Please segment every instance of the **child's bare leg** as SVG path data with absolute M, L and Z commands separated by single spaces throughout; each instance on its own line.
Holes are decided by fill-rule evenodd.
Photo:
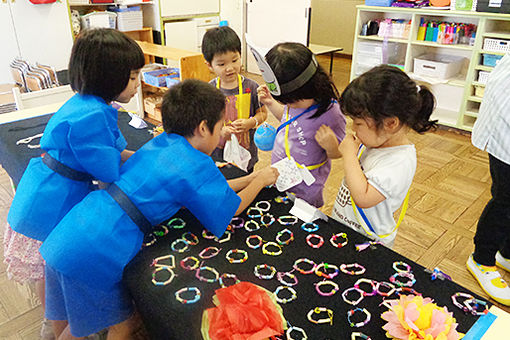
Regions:
M 109 327 L 108 332 L 107 340 L 125 340 L 132 339 L 132 332 L 133 334 L 135 324 L 136 324 L 134 316 L 131 316 L 130 318 L 118 324 Z
M 85 337 L 75 337 L 70 333 L 70 329 L 68 325 L 63 329 L 59 337 L 56 338 L 59 340 L 76 340 L 85 339 Z M 61 321 L 56 321 L 59 322 L 63 322 Z M 67 321 L 63 321 L 66 322 L 67 324 Z

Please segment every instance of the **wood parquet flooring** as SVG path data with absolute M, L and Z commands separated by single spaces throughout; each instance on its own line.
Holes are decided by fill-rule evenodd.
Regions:
M 422 135 L 411 133 L 410 137 L 416 147 L 418 156 L 418 167 L 411 190 L 409 207 L 395 242 L 394 250 L 428 268 L 438 267 L 453 277 L 454 281 L 483 296 L 487 297 L 466 269 L 464 264 L 474 248 L 472 241 L 478 219 L 486 203 L 490 198 L 490 179 L 487 154 L 471 146 L 469 133 L 441 129 Z M 0 339 L 11 340 L 32 340 L 39 339 L 39 331 L 42 318 L 42 309 L 34 294 L 33 287 L 19 285 L 7 279 L 3 262 L 0 265 Z M 331 212 L 335 198 L 343 176 L 342 160 L 335 160 L 324 191 L 325 205 L 322 209 L 327 215 Z M 4 170 L 0 168 L 0 223 L 3 236 L 3 227 L 12 196 L 9 179 Z M 348 84 L 350 69 L 350 60 L 337 56 L 334 61 L 334 69 L 333 78 L 340 92 Z M 260 152 L 259 168 L 270 164 L 270 153 Z M 319 62 L 328 70 L 329 57 L 319 56 Z M 277 126 L 276 120 L 270 116 L 269 122 Z M 510 273 L 504 273 L 504 278 L 510 282 Z M 249 75 L 260 83 L 261 77 Z M 499 305 L 509 313 L 510 308 Z M 0 253 L 1 260 L 4 254 Z

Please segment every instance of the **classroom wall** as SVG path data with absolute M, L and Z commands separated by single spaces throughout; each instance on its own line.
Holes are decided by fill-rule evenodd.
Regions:
M 344 49 L 341 53 L 352 54 L 352 49 L 354 38 L 354 29 L 356 21 L 356 6 L 364 4 L 364 0 L 312 0 L 312 16 L 310 34 L 310 42 L 316 44 L 338 46 Z

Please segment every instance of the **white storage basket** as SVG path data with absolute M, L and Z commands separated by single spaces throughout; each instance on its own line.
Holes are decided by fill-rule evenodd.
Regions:
M 109 28 L 116 29 L 116 17 L 117 17 L 116 13 L 105 11 L 99 12 L 94 12 L 86 14 L 81 17 L 82 21 L 82 28 L 85 29 L 95 27 L 105 28 Z
M 502 52 L 510 52 L 510 41 L 501 39 L 485 38 L 484 40 L 483 49 L 487 51 Z
M 443 79 L 447 79 L 453 77 L 458 74 L 462 66 L 464 59 L 465 58 L 451 55 L 431 54 L 427 54 L 414 58 L 414 73 L 418 75 L 426 76 L 434 78 Z
M 489 76 L 490 74 L 490 72 L 484 71 L 479 71 L 478 76 L 478 82 L 484 84 L 486 84 Z

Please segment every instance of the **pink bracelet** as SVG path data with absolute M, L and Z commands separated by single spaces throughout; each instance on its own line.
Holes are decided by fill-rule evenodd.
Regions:
M 354 264 L 341 264 L 340 266 L 340 270 L 344 273 L 350 275 L 360 275 L 366 272 L 366 268 L 361 265 L 357 263 L 352 263 Z M 348 269 L 350 268 L 358 268 L 358 270 L 357 271 L 351 270 Z
M 376 281 L 364 278 L 360 278 L 354 285 L 354 287 L 363 291 L 363 295 L 366 296 L 373 296 L 377 294 L 377 285 L 376 287 L 377 282 Z M 370 292 L 365 291 L 359 287 L 361 283 L 367 283 L 371 285 L 372 291 Z
M 323 240 L 322 236 L 315 234 L 310 234 L 306 237 L 306 241 L 309 246 L 316 249 L 320 248 L 324 243 L 324 238 Z M 319 240 L 319 243 L 315 244 L 310 240 L 314 239 L 314 238 Z
M 316 283 L 314 283 L 317 293 L 322 296 L 331 296 L 338 292 L 339 288 L 338 284 L 330 280 L 324 280 Z M 326 293 L 326 292 L 321 291 L 320 287 L 324 285 L 330 285 L 333 287 L 331 291 Z

